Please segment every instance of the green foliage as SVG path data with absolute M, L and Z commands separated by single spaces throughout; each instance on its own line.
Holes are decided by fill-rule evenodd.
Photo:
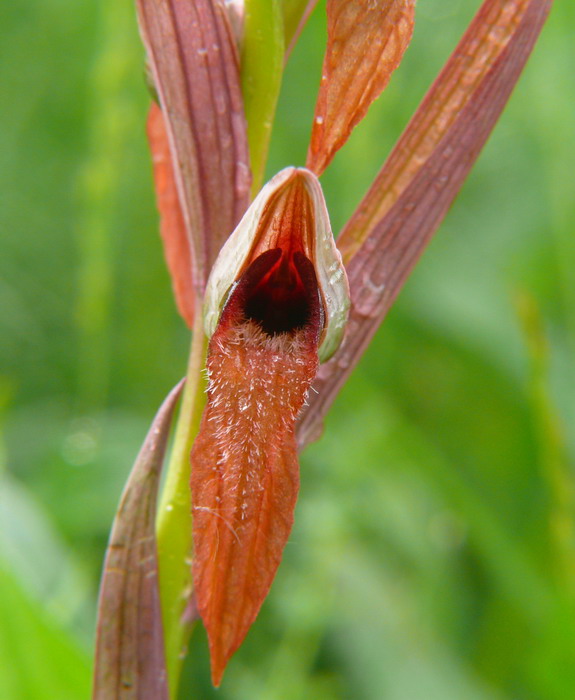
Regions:
M 6 661 L 0 668 L 0 692 L 4 698 L 33 698 L 37 700 L 60 698 L 64 700 L 74 700 L 88 695 L 90 686 L 90 663 L 88 654 L 78 649 L 72 640 L 47 618 L 40 605 L 28 598 L 16 580 L 8 572 L 0 572 L 0 609 L 2 624 L 0 631 L 0 656 Z
M 90 652 L 86 637 L 87 627 L 91 626 L 92 604 L 88 602 L 87 584 L 71 554 L 53 530 L 49 519 L 27 491 L 5 474 L 0 479 L 0 621 L 0 696 L 4 698 L 46 700 L 57 697 L 68 700 L 87 696 L 90 685 Z
M 567 700 L 575 695 L 572 654 L 575 647 L 575 564 L 573 491 L 575 455 L 575 210 L 572 194 L 575 6 L 558 2 L 506 112 L 457 202 L 328 419 L 324 438 L 304 454 L 296 526 L 271 594 L 216 694 L 220 698 L 410 700 L 500 699 Z M 3 453 L 0 559 L 0 696 L 9 700 L 87 697 L 89 682 L 88 658 L 100 569 L 110 524 L 124 481 L 155 410 L 185 370 L 189 336 L 175 312 L 158 236 L 144 126 L 148 97 L 143 78 L 143 56 L 130 3 L 31 2 L 2 8 L 0 52 L 2 111 L 0 115 L 2 276 L 0 280 L 0 425 Z M 401 69 L 322 179 L 335 231 L 341 229 L 479 3 L 419 2 L 415 37 Z M 321 66 L 325 27 L 321 4 L 291 58 L 283 81 L 267 174 L 304 161 Z M 181 697 L 212 698 L 205 638 L 199 628 L 193 637 Z
M 284 55 L 284 31 L 282 13 L 279 0 L 246 0 L 245 5 L 244 32 L 241 55 L 241 75 L 245 114 L 248 125 L 248 138 L 252 176 L 252 192 L 254 197 L 261 189 L 275 112 L 282 79 Z

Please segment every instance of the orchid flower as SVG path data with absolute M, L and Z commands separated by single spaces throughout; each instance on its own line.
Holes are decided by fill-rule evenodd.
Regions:
M 411 40 L 416 0 L 327 0 L 328 37 L 305 168 L 290 164 L 261 187 L 283 64 L 317 0 L 247 0 L 238 3 L 221 0 L 137 0 L 138 17 L 158 102 L 153 102 L 148 120 L 161 232 L 178 310 L 193 332 L 188 370 L 156 522 L 153 516 L 159 477 L 178 387 L 160 410 L 128 482 L 112 532 L 101 589 L 94 694 L 96 698 L 121 697 L 124 688 L 138 698 L 168 698 L 176 695 L 181 661 L 194 619 L 201 617 L 209 637 L 213 683 L 218 686 L 227 663 L 253 623 L 271 585 L 292 526 L 299 481 L 297 452 L 321 433 L 323 419 L 453 201 L 501 113 L 545 22 L 553 0 L 484 0 L 470 26 L 422 102 L 354 214 L 334 241 L 319 178 L 390 80 Z

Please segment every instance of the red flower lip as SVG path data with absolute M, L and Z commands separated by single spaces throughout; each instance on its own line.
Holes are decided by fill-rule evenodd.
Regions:
M 291 168 L 283 171 L 263 189 L 222 251 L 207 285 L 213 306 L 206 309 L 207 329 L 216 320 L 208 351 L 208 400 L 191 456 L 194 557 L 193 576 L 198 608 L 208 632 L 214 684 L 219 684 L 226 663 L 242 641 L 258 613 L 273 580 L 290 532 L 299 484 L 295 424 L 319 365 L 319 351 L 326 338 L 333 343 L 327 326 L 347 314 L 347 285 L 327 220 L 320 205 L 324 201 L 316 177 L 308 171 Z M 334 300 L 344 298 L 340 308 L 334 309 Z

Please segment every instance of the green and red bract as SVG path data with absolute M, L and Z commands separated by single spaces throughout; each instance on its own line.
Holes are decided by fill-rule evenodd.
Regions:
M 326 315 L 311 254 L 315 224 L 312 203 L 302 178 L 295 177 L 275 196 L 259 221 L 260 235 L 245 264 L 245 268 L 229 294 L 209 345 L 207 367 L 209 381 L 207 404 L 192 454 L 192 493 L 194 556 L 193 575 L 198 609 L 208 632 L 214 685 L 219 685 L 225 665 L 242 641 L 254 621 L 272 583 L 291 529 L 299 484 L 299 471 L 294 426 L 318 367 L 318 349 Z

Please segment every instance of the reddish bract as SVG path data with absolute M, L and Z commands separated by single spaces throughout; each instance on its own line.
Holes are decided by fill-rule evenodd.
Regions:
M 415 0 L 354 0 L 350 3 L 339 0 L 328 0 L 327 6 L 328 24 L 328 40 L 322 70 L 322 78 L 317 100 L 307 161 L 307 167 L 318 175 L 324 171 L 337 151 L 347 140 L 352 130 L 365 116 L 370 105 L 381 93 L 388 83 L 393 72 L 399 65 L 412 36 L 414 20 Z
M 192 264 L 185 223 L 179 200 L 169 145 L 168 136 L 162 111 L 155 102 L 151 105 L 147 125 L 147 134 L 152 156 L 154 180 L 157 206 L 160 214 L 160 231 L 164 247 L 164 253 L 172 281 L 172 285 L 178 311 L 191 329 L 193 324 L 194 312 L 194 291 L 192 275 Z

